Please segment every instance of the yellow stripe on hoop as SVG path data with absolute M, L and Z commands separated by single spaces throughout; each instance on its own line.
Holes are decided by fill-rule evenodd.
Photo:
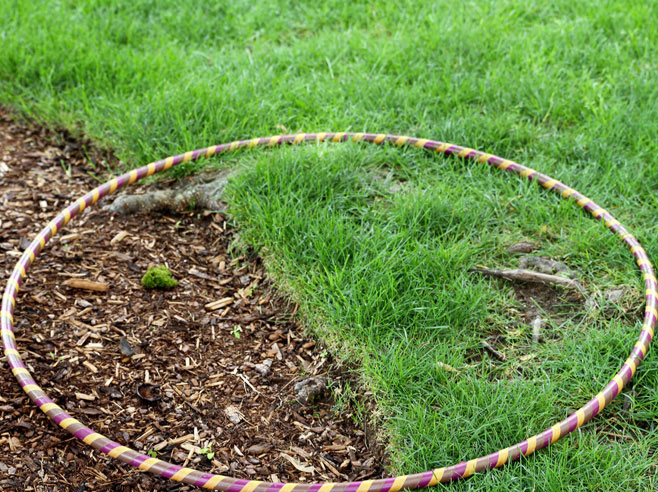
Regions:
M 49 403 L 45 403 L 39 407 L 41 411 L 42 410 L 45 413 L 49 412 L 51 410 L 60 408 L 57 404 L 50 402 Z
M 245 484 L 241 490 L 241 492 L 253 492 L 253 490 L 261 484 L 263 483 L 262 481 L 252 480 L 251 480 L 246 484 Z M 281 488 L 279 492 L 283 492 L 283 487 L 282 489 Z M 286 484 L 289 485 L 293 485 L 293 489 L 295 484 Z
M 495 468 L 499 467 L 506 463 L 508 460 L 509 453 L 509 449 L 505 447 L 505 449 L 499 451 L 499 454 L 497 462 L 495 466 Z
M 428 486 L 433 486 L 441 482 L 442 479 L 445 472 L 445 467 L 444 467 L 432 470 L 432 477 L 429 483 L 428 482 Z
M 125 446 L 119 446 L 109 451 L 108 455 L 114 458 L 117 458 L 122 454 L 126 452 L 131 451 L 131 449 Z
M 105 437 L 101 434 L 97 433 L 92 433 L 88 435 L 83 439 L 83 442 L 89 445 L 91 445 L 96 441 Z
M 181 481 L 191 473 L 195 471 L 194 470 L 190 468 L 183 468 L 179 470 L 171 477 L 171 480 L 176 481 Z
M 156 458 L 149 458 L 144 461 L 139 465 L 139 469 L 145 471 L 147 471 L 155 465 L 161 462 L 162 461 Z

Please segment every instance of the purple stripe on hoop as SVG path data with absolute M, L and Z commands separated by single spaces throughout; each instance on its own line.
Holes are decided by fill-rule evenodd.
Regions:
M 74 433 L 75 437 L 81 440 L 83 440 L 88 436 L 91 434 L 94 434 L 94 431 L 86 427 L 82 427 L 84 428 L 79 429 Z
M 577 428 L 578 420 L 578 416 L 575 414 L 570 415 L 567 420 L 568 425 L 567 429 L 567 433 L 573 432 Z
M 418 484 L 418 488 L 424 488 L 429 484 L 432 479 L 434 475 L 433 471 L 429 471 L 424 473 Z
M 139 454 L 131 460 L 130 465 L 137 468 L 145 461 L 151 457 L 141 454 Z
M 384 483 L 381 488 L 379 492 L 388 492 L 391 488 L 395 481 L 395 477 L 391 477 L 393 478 L 389 478 L 385 479 Z
M 43 397 L 36 398 L 34 401 L 35 405 L 39 407 L 40 407 L 45 404 L 52 403 L 54 403 L 50 398 L 46 396 L 41 396 Z
M 635 355 L 638 359 L 642 360 L 644 359 L 644 355 L 641 349 L 637 347 L 634 347 L 632 351 L 632 355 Z
M 278 482 L 276 483 L 272 483 L 267 490 L 267 492 L 277 492 L 287 484 Z
M 118 443 L 110 441 L 109 443 L 108 443 L 98 451 L 104 454 L 107 454 L 112 450 L 120 446 Z
M 209 480 L 215 476 L 215 475 L 208 473 L 202 473 L 199 477 L 194 483 L 193 485 L 197 487 L 203 487 L 208 481 Z
M 361 482 L 351 482 L 347 484 L 343 492 L 356 492 L 356 489 L 357 491 L 359 487 Z
M 467 467 L 467 461 L 463 461 L 453 467 L 453 474 L 451 480 L 455 480 L 461 478 L 465 472 Z
M 528 447 L 528 440 L 525 440 L 518 444 L 518 447 L 519 445 L 521 455 L 525 455 L 527 453 Z
M 161 473 L 161 476 L 168 479 L 175 475 L 178 471 L 179 471 L 184 468 L 178 465 L 171 465 Z
M 230 486 L 229 487 L 226 492 L 240 492 L 245 485 L 250 481 L 248 480 L 240 479 L 236 479 L 234 483 Z
M 321 488 L 323 484 L 321 483 L 314 483 L 309 486 L 307 491 L 305 492 L 316 492 Z
M 71 416 L 67 413 L 64 411 L 62 411 L 62 412 L 56 415 L 52 418 L 52 421 L 58 425 L 65 419 L 67 418 L 71 418 Z

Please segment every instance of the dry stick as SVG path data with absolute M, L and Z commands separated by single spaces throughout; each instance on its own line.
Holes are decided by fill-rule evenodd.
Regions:
M 507 357 L 503 354 L 497 350 L 495 348 L 492 344 L 485 340 L 481 340 L 483 341 L 481 343 L 483 348 L 484 348 L 488 351 L 496 358 L 501 361 L 507 361 Z
M 586 293 L 583 287 L 576 281 L 572 279 L 559 276 L 541 273 L 530 270 L 517 269 L 505 270 L 495 270 L 483 268 L 474 268 L 469 271 L 478 272 L 485 275 L 489 275 L 514 281 L 541 283 L 547 285 L 559 285 L 579 291 L 584 298 Z

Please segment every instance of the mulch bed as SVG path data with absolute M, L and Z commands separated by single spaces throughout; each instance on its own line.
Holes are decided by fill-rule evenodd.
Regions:
M 35 264 L 22 291 L 15 315 L 17 340 L 24 361 L 49 396 L 78 419 L 112 439 L 174 463 L 221 474 L 270 481 L 316 482 L 377 478 L 385 475 L 383 449 L 375 443 L 373 432 L 354 422 L 349 407 L 338 408 L 332 398 L 350 376 L 339 372 L 322 346 L 305 335 L 294 318 L 295 308 L 276 295 L 257 256 L 232 252 L 235 233 L 224 215 L 217 213 L 116 217 L 101 209 L 102 203 L 84 212 L 52 240 Z M 104 174 L 102 160 L 111 158 L 63 135 L 12 122 L 5 113 L 0 114 L 0 270 L 4 281 L 30 239 L 64 206 L 98 184 L 92 174 Z M 27 398 L 9 371 L 3 356 L 0 367 L 0 490 L 192 490 L 187 486 L 146 474 L 97 453 L 51 423 Z M 150 265 L 166 264 L 180 284 L 171 291 L 145 290 L 140 279 Z M 299 402 L 297 384 L 307 378 L 327 377 L 330 389 L 307 402 Z M 70 287 L 71 278 L 109 284 L 107 293 Z M 138 386 L 146 384 L 158 401 L 148 403 L 137 395 Z

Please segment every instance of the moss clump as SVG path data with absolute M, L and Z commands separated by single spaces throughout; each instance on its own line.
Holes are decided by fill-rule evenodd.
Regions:
M 170 289 L 175 287 L 179 284 L 172 276 L 172 274 L 170 270 L 164 266 L 156 266 L 148 269 L 144 276 L 142 277 L 141 281 L 144 287 L 150 289 Z

